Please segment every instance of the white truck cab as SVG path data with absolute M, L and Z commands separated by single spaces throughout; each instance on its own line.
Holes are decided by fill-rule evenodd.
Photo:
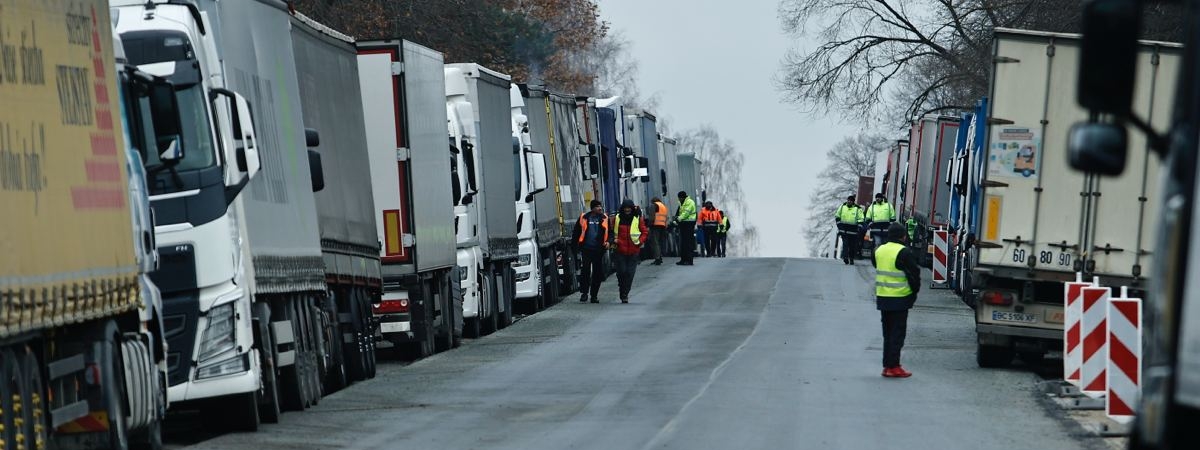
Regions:
M 477 177 L 475 150 L 478 142 L 472 107 L 467 98 L 468 90 L 464 74 L 458 68 L 444 68 L 449 142 L 455 159 L 452 168 L 452 181 L 456 195 L 454 211 L 457 248 L 457 259 L 463 296 L 463 311 L 465 336 L 475 338 L 480 337 L 480 322 L 487 315 L 485 302 L 481 301 L 483 293 L 481 274 L 483 257 L 480 245 L 480 212 L 475 197 L 479 192 L 479 181 Z
M 223 76 L 207 16 L 191 3 L 135 0 L 110 0 L 116 32 L 122 37 L 129 62 L 150 74 L 166 78 L 176 86 L 182 128 L 179 141 L 184 157 L 168 163 L 151 151 L 144 160 L 151 203 L 156 215 L 155 235 L 160 255 L 160 269 L 153 277 L 163 296 L 164 331 L 168 338 L 169 397 L 172 403 L 222 397 L 240 412 L 255 407 L 255 395 L 260 387 L 260 359 L 254 344 L 251 308 L 253 290 L 250 261 L 245 247 L 246 231 L 241 219 L 240 193 L 259 169 L 258 147 L 249 105 L 243 97 L 224 88 Z
M 534 204 L 534 195 L 547 188 L 547 179 L 545 155 L 532 150 L 532 141 L 529 129 L 528 118 L 524 111 L 525 107 L 524 99 L 518 86 L 514 84 L 510 89 L 510 98 L 512 117 L 513 149 L 519 172 L 519 193 L 515 203 L 518 228 L 518 260 L 513 263 L 516 283 L 516 300 L 532 302 L 526 309 L 534 313 L 544 307 L 543 278 L 545 276 L 537 263 L 541 260 L 535 229 L 537 211 Z

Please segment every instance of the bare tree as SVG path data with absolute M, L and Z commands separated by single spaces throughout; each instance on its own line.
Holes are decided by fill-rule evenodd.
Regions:
M 880 135 L 861 134 L 856 136 L 846 138 L 837 144 L 826 153 L 828 164 L 818 175 L 818 188 L 810 193 L 809 201 L 810 209 L 803 231 L 804 236 L 809 248 L 810 256 L 816 257 L 827 251 L 831 251 L 834 245 L 835 233 L 834 216 L 837 208 L 847 196 L 856 193 L 860 176 L 873 176 L 877 154 L 888 149 L 892 141 Z
M 1082 0 L 781 0 L 778 11 L 784 31 L 795 37 L 815 37 L 818 42 L 813 49 L 790 51 L 786 56 L 777 82 L 786 100 L 814 113 L 837 111 L 851 118 L 875 118 L 885 114 L 890 121 L 900 122 L 926 111 L 969 106 L 985 94 L 991 67 L 992 33 L 998 27 L 1060 32 L 1079 32 Z M 1183 27 L 1176 6 L 1150 5 L 1145 12 L 1143 35 L 1153 39 L 1180 40 Z
M 701 174 L 705 191 L 708 199 L 713 201 L 717 208 L 726 212 L 733 224 L 729 236 L 729 254 L 735 256 L 756 256 L 759 249 L 758 230 L 750 219 L 750 213 L 741 184 L 744 156 L 731 141 L 722 138 L 712 125 L 703 125 L 698 128 L 684 132 L 678 140 L 680 150 L 694 152 L 701 161 Z

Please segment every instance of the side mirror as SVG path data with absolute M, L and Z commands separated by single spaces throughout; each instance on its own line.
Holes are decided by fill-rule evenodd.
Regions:
M 254 177 L 259 171 L 261 163 L 251 107 L 246 99 L 239 94 L 234 93 L 234 99 L 235 107 L 233 113 L 234 140 L 240 140 L 237 150 L 238 169 L 246 174 L 248 178 Z
M 167 148 L 159 154 L 159 159 L 165 163 L 178 163 L 178 161 L 182 160 L 184 156 L 183 148 L 178 137 L 172 137 L 167 144 Z
M 320 135 L 318 130 L 311 128 L 306 127 L 305 130 L 306 147 L 318 147 L 320 144 Z
M 1137 62 L 1137 40 L 1140 27 L 1141 9 L 1138 0 L 1093 0 L 1085 3 L 1083 14 L 1083 37 L 1081 45 L 1077 97 L 1078 102 L 1084 109 L 1126 117 L 1131 111 Z
M 319 192 L 325 188 L 325 182 L 323 172 L 322 157 L 317 151 L 309 149 L 307 152 L 308 156 L 312 188 L 312 192 Z
M 584 180 L 592 180 L 597 178 L 599 174 L 599 157 L 593 155 L 588 156 L 583 156 L 579 157 L 581 174 Z
M 543 191 L 548 188 L 548 180 L 545 155 L 538 152 L 530 152 L 526 155 L 530 166 L 531 193 L 535 194 Z
M 237 93 L 223 88 L 212 88 L 209 93 L 214 104 L 214 110 L 224 112 L 221 130 L 227 130 L 229 138 L 223 142 L 225 181 L 225 199 L 227 204 L 232 203 L 253 177 L 259 172 L 261 165 L 251 106 L 244 97 Z M 226 103 L 215 103 L 220 98 L 224 98 Z
M 635 168 L 635 157 L 627 156 L 622 158 L 622 177 L 632 176 Z
M 594 144 L 587 144 L 588 152 L 589 155 L 593 155 L 597 153 L 597 146 Z
M 1069 161 L 1072 167 L 1077 170 L 1111 176 L 1117 176 L 1122 173 L 1126 163 L 1127 155 L 1127 133 L 1125 127 L 1117 124 L 1094 122 L 1086 122 L 1073 125 L 1069 131 L 1068 142 Z

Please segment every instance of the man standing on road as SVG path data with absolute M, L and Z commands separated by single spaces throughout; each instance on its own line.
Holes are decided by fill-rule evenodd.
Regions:
M 865 219 L 862 208 L 855 201 L 856 195 L 850 195 L 845 203 L 839 207 L 835 214 L 835 220 L 839 235 L 842 240 L 842 260 L 844 264 L 852 264 L 854 259 L 859 255 L 859 230 Z
M 598 303 L 598 293 L 604 277 L 604 256 L 609 244 L 609 221 L 607 216 L 603 211 L 603 203 L 597 199 L 590 202 L 591 211 L 581 214 L 573 230 L 573 239 L 581 253 L 582 263 L 579 288 L 581 292 L 580 302 L 588 302 L 590 292 L 591 303 Z
M 685 191 L 679 191 L 678 196 L 680 203 L 675 219 L 678 223 L 678 227 L 680 239 L 679 247 L 680 261 L 675 264 L 679 265 L 694 265 L 693 261 L 696 244 L 695 234 L 696 228 L 697 213 L 695 201 L 689 197 Z
M 875 200 L 866 210 L 866 219 L 870 224 L 872 240 L 876 249 L 883 244 L 890 223 L 896 222 L 896 214 L 892 205 L 886 201 L 883 193 L 876 193 Z
M 726 258 L 726 248 L 727 236 L 730 225 L 729 217 L 722 211 L 718 210 L 721 220 L 717 228 L 717 241 L 716 248 L 718 257 Z
M 920 271 L 915 254 L 905 245 L 906 231 L 904 226 L 898 223 L 892 223 L 887 229 L 887 242 L 875 250 L 873 264 L 876 268 L 875 290 L 877 299 L 877 308 L 881 313 L 883 341 L 883 377 L 905 378 L 913 375 L 900 365 L 900 357 L 906 334 L 908 310 L 912 308 L 920 288 Z
M 716 257 L 717 228 L 720 222 L 720 214 L 711 201 L 705 201 L 702 209 L 699 214 L 699 219 L 703 232 L 704 238 L 703 242 L 704 250 L 704 256 L 709 257 Z
M 640 252 L 648 237 L 648 232 L 644 221 L 636 209 L 632 200 L 626 199 L 621 203 L 621 208 L 614 221 L 616 249 L 614 265 L 617 275 L 620 299 L 622 303 L 627 303 L 637 267 L 640 261 Z
M 665 251 L 667 243 L 667 227 L 669 219 L 669 210 L 659 197 L 653 197 L 651 205 L 651 212 L 653 216 L 653 221 L 651 226 L 650 243 L 654 260 L 653 265 L 659 265 L 663 264 L 662 255 Z

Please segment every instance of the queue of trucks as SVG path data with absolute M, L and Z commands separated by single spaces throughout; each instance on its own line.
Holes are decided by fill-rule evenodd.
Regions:
M 924 256 L 924 265 L 932 266 L 934 230 L 947 230 L 945 287 L 951 289 L 975 310 L 978 364 L 983 367 L 1007 366 L 1017 356 L 1028 362 L 1041 360 L 1048 353 L 1061 352 L 1064 316 L 1063 282 L 1075 281 L 1077 272 L 1088 281 L 1098 277 L 1101 286 L 1129 287 L 1134 296 L 1143 296 L 1153 267 L 1154 220 L 1161 204 L 1154 189 L 1160 173 L 1159 162 L 1150 155 L 1145 138 L 1131 137 L 1133 156 L 1122 176 L 1110 177 L 1071 171 L 1068 165 L 1068 134 L 1073 124 L 1089 119 L 1088 112 L 1062 93 L 1076 91 L 1081 36 L 998 28 L 994 34 L 991 93 L 971 110 L 958 115 L 931 113 L 913 121 L 908 139 L 901 140 L 877 161 L 875 192 L 882 192 L 895 207 L 899 222 L 916 225 L 909 244 Z M 1151 126 L 1162 128 L 1167 124 L 1180 64 L 1180 45 L 1160 42 L 1140 42 L 1135 61 L 1139 78 L 1133 107 Z
M 198 409 L 205 426 L 251 431 L 288 410 L 303 410 L 350 383 L 375 377 L 378 355 L 428 356 L 513 324 L 515 312 L 537 313 L 576 289 L 579 261 L 571 235 L 577 218 L 595 198 L 612 211 L 627 197 L 647 211 L 656 196 L 676 210 L 676 191 L 704 198 L 698 159 L 658 132 L 653 113 L 623 106 L 620 99 L 578 97 L 540 85 L 513 83 L 509 76 L 475 63 L 448 63 L 440 52 L 405 40 L 361 41 L 312 20 L 282 0 L 14 0 L 1 5 L 0 26 L 7 35 L 25 36 L 17 59 L 0 73 L 0 154 L 4 204 L 13 218 L 0 234 L 4 247 L 0 310 L 0 448 L 159 448 L 167 409 Z

